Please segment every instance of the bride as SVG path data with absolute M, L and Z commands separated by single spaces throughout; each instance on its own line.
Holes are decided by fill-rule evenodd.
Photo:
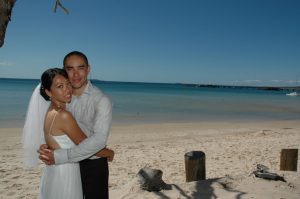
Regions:
M 33 148 L 38 148 L 44 140 L 51 149 L 66 148 L 72 148 L 73 146 L 78 144 L 86 138 L 86 136 L 79 127 L 71 113 L 66 110 L 66 104 L 70 102 L 72 97 L 72 87 L 68 79 L 67 73 L 63 69 L 53 68 L 45 71 L 41 77 L 41 83 L 38 94 L 36 88 L 31 98 L 23 131 L 23 140 L 25 151 L 25 166 L 30 167 L 34 166 L 37 162 L 37 151 L 33 156 Z M 83 199 L 80 171 L 79 164 L 77 163 L 65 163 L 67 164 L 53 165 L 46 165 L 41 178 L 39 198 L 44 199 Z M 95 155 L 106 157 L 111 155 L 111 149 L 103 149 Z M 39 116 L 44 119 L 43 130 L 44 134 L 38 133 L 40 129 L 39 122 L 41 121 L 36 122 L 35 120 L 40 120 Z M 45 114 L 45 107 L 48 107 L 46 102 L 41 102 L 43 101 L 38 97 L 41 96 L 47 101 L 51 102 L 49 107 Z M 38 115 L 34 113 L 40 113 Z M 31 127 L 35 129 L 30 129 Z
M 46 100 L 50 100 L 51 103 L 45 117 L 44 128 L 44 135 L 46 143 L 51 149 L 64 148 L 70 148 L 79 143 L 87 137 L 85 135 L 81 130 L 77 124 L 71 113 L 66 110 L 66 103 L 70 103 L 72 96 L 72 87 L 68 79 L 67 74 L 63 69 L 53 68 L 55 69 L 49 69 L 44 72 L 41 77 L 41 82 L 40 93 Z M 47 166 L 45 168 L 41 179 L 40 192 L 40 198 L 64 198 L 83 199 L 79 163 L 66 163 L 66 164 Z

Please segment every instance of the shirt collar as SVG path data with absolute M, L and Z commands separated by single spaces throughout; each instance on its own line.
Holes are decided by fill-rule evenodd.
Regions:
M 92 90 L 92 86 L 93 87 L 89 79 L 86 86 L 86 87 L 83 92 L 82 94 L 87 94 L 87 95 L 91 94 Z
M 92 92 L 93 85 L 91 83 L 89 79 L 87 82 L 87 84 L 84 90 L 81 95 L 77 96 L 73 95 L 73 97 L 77 98 L 82 96 L 85 95 L 90 95 Z

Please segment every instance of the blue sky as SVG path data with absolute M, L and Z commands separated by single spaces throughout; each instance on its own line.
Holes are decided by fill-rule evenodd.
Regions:
M 235 85 L 273 85 L 290 86 L 300 85 L 300 1 L 296 0 L 128 0 L 62 0 L 63 5 L 71 12 L 68 16 L 60 9 L 53 13 L 54 0 L 43 1 L 39 0 L 18 0 L 14 8 L 11 21 L 8 26 L 4 45 L 0 50 L 0 77 L 25 78 L 39 78 L 42 72 L 49 67 L 61 67 L 64 55 L 73 50 L 78 50 L 83 52 L 88 56 L 92 69 L 90 78 L 117 81 L 183 83 L 218 84 Z

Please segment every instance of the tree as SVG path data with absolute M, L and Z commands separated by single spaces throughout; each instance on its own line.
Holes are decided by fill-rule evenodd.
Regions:
M 0 48 L 3 46 L 5 37 L 6 29 L 8 24 L 11 19 L 12 10 L 15 4 L 16 0 L 0 0 Z M 57 8 L 58 7 L 62 8 L 65 13 L 67 14 L 69 13 L 67 9 L 61 4 L 60 0 L 55 0 L 54 12 L 56 12 Z
M 0 47 L 2 47 L 4 43 L 5 35 L 7 26 L 11 18 L 11 16 L 12 10 L 15 4 L 16 0 L 0 0 Z

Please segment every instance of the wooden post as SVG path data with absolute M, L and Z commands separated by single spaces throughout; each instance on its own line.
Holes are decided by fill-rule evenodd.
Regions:
M 200 180 L 204 180 L 206 179 L 205 158 L 205 153 L 201 151 L 192 151 L 185 154 L 185 162 L 186 178 L 186 182 L 196 181 Z
M 287 171 L 297 171 L 298 152 L 298 149 L 283 149 L 281 150 L 280 165 L 280 170 Z

